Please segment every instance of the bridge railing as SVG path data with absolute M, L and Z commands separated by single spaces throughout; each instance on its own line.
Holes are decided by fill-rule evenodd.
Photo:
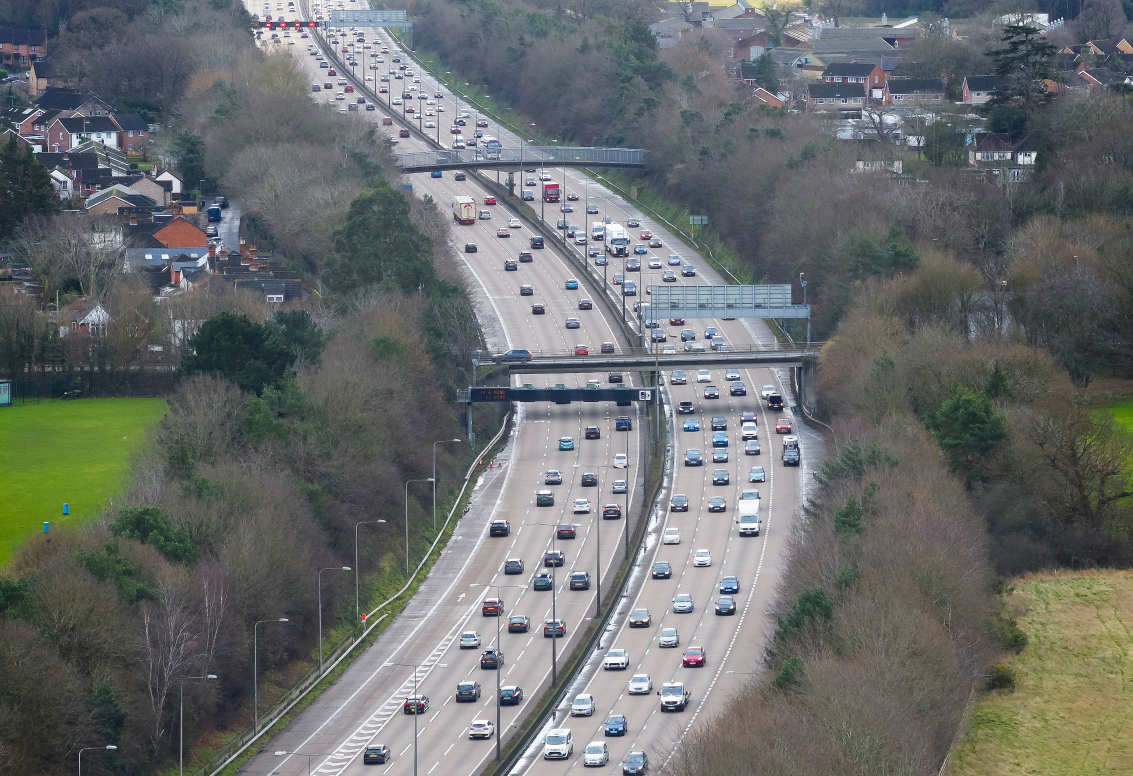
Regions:
M 643 166 L 645 151 L 640 149 L 585 147 L 534 146 L 490 148 L 483 146 L 461 149 L 444 149 L 398 154 L 393 155 L 397 164 L 405 171 L 476 165 L 509 166 L 626 166 Z
M 750 344 L 746 345 L 729 345 L 722 349 L 713 351 L 706 346 L 703 353 L 686 351 L 681 343 L 669 343 L 676 351 L 668 354 L 662 352 L 664 344 L 656 351 L 640 347 L 628 347 L 616 346 L 615 352 L 602 354 L 599 347 L 587 345 L 589 352 L 584 355 L 575 355 L 573 348 L 565 349 L 531 351 L 530 362 L 559 359 L 580 359 L 590 357 L 598 357 L 608 359 L 635 359 L 674 356 L 745 354 L 789 356 L 817 356 L 821 349 L 821 343 L 812 343 L 811 347 L 783 348 L 773 345 Z M 501 364 L 507 363 L 522 364 L 521 360 L 502 354 L 492 354 L 491 361 Z

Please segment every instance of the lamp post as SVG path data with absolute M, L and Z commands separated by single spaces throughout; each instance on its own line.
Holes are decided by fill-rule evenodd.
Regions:
M 409 667 L 413 669 L 413 682 L 414 684 L 413 697 L 415 705 L 418 696 L 418 671 L 422 664 L 418 663 L 401 663 L 387 662 L 382 664 L 382 667 Z M 418 734 L 418 728 L 417 719 L 419 715 L 417 707 L 415 706 L 413 715 L 414 719 L 414 731 L 413 742 L 414 756 L 413 775 L 417 776 L 418 762 L 418 752 L 417 748 Z
M 557 576 L 556 572 L 557 564 L 552 564 L 551 568 L 552 580 L 552 635 L 551 639 L 552 645 L 552 687 L 557 685 L 557 636 L 555 632 L 557 625 Z M 556 545 L 557 531 L 553 529 L 552 534 L 552 553 L 556 552 Z M 533 523 L 533 525 L 538 525 L 549 526 L 557 530 L 557 523 Z
M 803 292 L 803 303 L 805 307 L 807 303 L 806 300 L 807 295 L 806 291 L 808 283 L 803 277 L 805 273 L 801 272 L 799 274 L 800 282 Z M 811 335 L 810 324 L 811 320 L 809 310 L 808 308 L 807 329 L 806 344 L 809 349 Z
M 78 753 L 78 771 L 81 776 L 81 755 L 83 751 L 94 750 L 98 749 L 105 750 L 115 750 L 119 747 L 115 745 L 108 745 L 101 747 L 89 747 L 81 748 Z
M 502 668 L 497 663 L 496 674 L 496 729 L 495 733 L 496 743 L 496 761 L 501 760 L 501 745 L 500 741 L 502 733 L 501 724 L 500 689 Z M 483 584 L 479 586 L 497 589 L 497 599 L 502 600 L 499 590 L 505 588 L 512 588 L 526 590 L 528 586 L 519 584 L 513 585 Z M 496 639 L 495 644 L 498 653 L 500 646 L 500 621 L 503 617 L 502 606 L 500 613 L 496 618 Z
M 179 724 L 180 729 L 179 740 L 179 774 L 183 775 L 183 739 L 184 727 L 183 710 L 184 706 L 183 701 L 183 690 L 185 681 L 197 681 L 216 680 L 218 675 L 212 674 L 207 674 L 200 677 L 187 677 L 180 680 Z
M 458 443 L 463 440 L 458 439 L 453 439 L 449 440 L 438 440 L 433 443 L 433 527 L 434 533 L 436 530 L 436 498 L 437 494 L 436 475 L 436 445 L 443 443 Z
M 601 565 L 602 561 L 600 551 L 600 529 L 603 518 L 602 514 L 599 513 L 595 522 L 596 530 L 596 611 L 595 615 L 596 619 L 600 619 L 601 615 Z M 597 486 L 598 496 L 596 507 L 601 510 L 602 477 L 599 477 Z M 608 475 L 609 464 L 603 464 L 593 467 Z M 573 466 L 577 467 L 580 465 L 576 464 Z
M 410 574 L 410 560 L 409 537 L 408 502 L 408 487 L 410 483 L 417 482 L 434 482 L 433 478 L 426 478 L 422 479 L 411 479 L 405 482 L 405 533 L 406 555 L 406 573 L 408 578 Z
M 254 656 L 253 660 L 254 666 L 254 722 L 253 733 L 258 732 L 258 632 L 258 625 L 263 623 L 272 622 L 278 622 L 285 623 L 289 622 L 288 618 L 282 617 L 275 620 L 269 620 L 257 621 L 254 625 Z
M 332 567 L 320 569 L 317 575 L 318 579 L 318 627 L 319 649 L 319 671 L 321 676 L 323 672 L 323 649 L 322 626 L 321 584 L 321 576 L 324 571 L 332 571 L 336 570 L 347 571 L 352 571 L 351 567 L 346 566 L 340 567 Z
M 629 516 L 630 490 L 628 486 L 629 474 L 629 444 L 631 435 L 627 431 L 626 438 L 626 477 L 625 508 L 623 516 L 625 544 L 625 559 L 629 561 L 630 555 L 630 540 L 628 524 Z M 659 392 L 659 386 L 654 389 Z M 659 382 L 655 379 L 655 383 Z
M 375 519 L 377 520 L 361 521 L 355 524 L 355 564 L 354 568 L 356 588 L 356 613 L 355 620 L 356 624 L 360 620 L 360 616 L 359 563 L 359 527 L 364 524 L 382 524 L 387 522 L 383 519 Z

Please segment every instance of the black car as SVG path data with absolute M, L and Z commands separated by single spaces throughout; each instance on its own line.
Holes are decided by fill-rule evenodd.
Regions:
M 608 375 L 608 383 L 612 384 L 616 383 L 620 384 L 624 382 L 623 375 L 621 372 L 610 372 Z
M 726 500 L 721 497 L 711 497 L 708 502 L 708 512 L 712 513 L 715 512 L 727 512 L 727 507 Z
M 705 399 L 719 399 L 720 395 L 719 389 L 715 386 L 710 385 L 705 387 L 703 394 Z
M 692 414 L 696 413 L 693 402 L 685 400 L 686 401 L 680 401 L 678 405 L 678 415 Z
M 481 669 L 492 670 L 497 670 L 501 669 L 504 663 L 504 654 L 493 648 L 488 648 L 482 655 L 480 659 L 480 665 Z
M 591 300 L 585 298 L 578 301 L 578 310 L 593 310 L 593 304 Z
M 518 271 L 518 266 L 516 260 L 505 260 L 504 267 L 504 271 Z
M 601 438 L 600 428 L 597 426 L 586 426 L 584 432 L 584 437 L 588 440 L 596 440 Z
M 727 431 L 727 419 L 723 416 L 712 416 L 711 421 L 711 431 Z
M 669 562 L 663 561 L 654 562 L 651 575 L 653 579 L 668 579 L 672 577 L 672 568 Z
M 528 284 L 524 284 L 520 286 L 520 296 L 531 296 L 534 294 L 534 290 L 532 286 Z
M 532 315 L 545 315 L 545 309 L 544 305 L 540 304 L 532 305 Z
M 457 181 L 462 181 L 466 180 L 466 174 L 462 172 L 456 172 L 454 178 Z
M 570 590 L 590 590 L 590 574 L 586 571 L 576 571 L 571 573 L 570 577 L 569 586 Z
M 521 575 L 524 571 L 524 565 L 522 559 L 507 559 L 504 564 L 504 575 Z
M 520 263 L 529 263 L 533 262 L 533 258 L 532 254 L 528 251 L 523 251 L 518 254 L 518 259 Z
M 686 451 L 685 458 L 685 466 L 703 466 L 703 457 L 701 451 L 696 449 L 690 449 Z
M 392 756 L 390 748 L 386 745 L 381 744 L 377 744 L 366 747 L 363 757 L 363 764 L 384 764 L 390 761 Z
M 648 772 L 648 759 L 646 753 L 642 751 L 631 751 L 627 755 L 622 764 L 622 770 L 623 776 L 639 776 Z
M 750 410 L 745 410 L 741 412 L 740 420 L 741 424 L 748 422 L 757 422 L 757 417 L 755 412 Z
M 730 484 L 730 472 L 726 469 L 714 469 L 712 476 L 712 485 L 726 485 Z
M 510 525 L 508 521 L 504 520 L 495 520 L 490 525 L 489 533 L 491 537 L 505 537 L 510 535 Z
M 562 551 L 545 551 L 543 558 L 543 565 L 546 567 L 550 567 L 563 566 L 565 562 L 565 553 Z
M 523 615 L 514 615 L 509 618 L 507 631 L 510 633 L 528 633 L 530 626 L 530 622 L 529 618 Z
M 671 498 L 670 505 L 670 510 L 673 512 L 689 512 L 689 500 L 687 496 L 683 494 L 676 494 Z
M 581 484 L 582 487 L 598 487 L 598 478 L 596 473 L 588 473 L 582 473 Z
M 467 243 L 464 249 L 466 253 L 477 253 L 477 247 L 475 243 Z
M 746 396 L 746 388 L 743 382 L 735 381 L 730 384 L 730 396 Z
M 715 612 L 717 616 L 723 616 L 734 615 L 736 612 L 736 604 L 733 596 L 722 596 L 717 601 L 715 605 Z
M 457 684 L 456 697 L 456 702 L 476 702 L 481 696 L 481 686 L 478 682 L 470 681 L 463 681 Z

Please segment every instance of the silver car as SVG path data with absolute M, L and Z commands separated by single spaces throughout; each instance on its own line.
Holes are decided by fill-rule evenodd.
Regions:
M 653 687 L 651 677 L 647 674 L 635 674 L 628 683 L 628 694 L 633 695 L 647 695 L 652 693 Z
M 658 646 L 664 648 L 673 648 L 678 647 L 680 641 L 678 632 L 676 628 L 663 628 L 659 635 Z
M 691 613 L 694 609 L 694 604 L 692 596 L 686 593 L 680 593 L 675 596 L 673 600 L 673 613 Z

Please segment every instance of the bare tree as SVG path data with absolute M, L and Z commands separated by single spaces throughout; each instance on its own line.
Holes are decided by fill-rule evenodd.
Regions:
M 141 604 L 141 644 L 143 663 L 147 670 L 147 687 L 152 717 L 150 744 L 155 753 L 160 750 L 161 742 L 166 733 L 164 713 L 166 702 L 177 678 L 184 673 L 199 655 L 201 638 L 197 621 L 182 586 L 172 578 L 175 572 L 172 570 L 159 581 L 156 601 Z

